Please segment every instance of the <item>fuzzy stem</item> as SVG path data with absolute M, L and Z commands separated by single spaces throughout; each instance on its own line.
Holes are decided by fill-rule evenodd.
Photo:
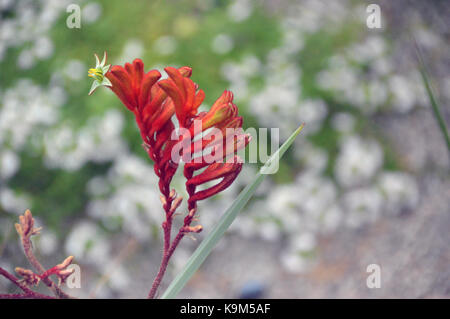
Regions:
M 23 294 L 0 294 L 0 299 L 54 299 L 54 297 L 38 293 L 34 291 L 29 288 L 22 282 L 17 278 L 4 269 L 0 267 L 0 275 L 1 275 L 10 281 L 24 292 Z
M 171 233 L 173 217 L 175 211 L 169 208 L 171 205 L 164 205 L 166 212 L 166 220 L 163 224 L 162 227 L 164 231 L 164 245 L 163 256 L 160 267 L 152 285 L 151 289 L 148 295 L 148 298 L 151 299 L 155 298 L 156 293 L 159 286 L 163 278 L 170 260 L 179 243 L 188 231 L 186 230 L 190 225 L 193 219 L 195 214 L 195 210 L 190 212 L 184 220 L 184 224 L 179 230 L 172 243 L 171 242 Z
M 166 270 L 170 257 L 169 252 L 170 248 L 171 234 L 173 216 L 173 212 L 170 211 L 170 207 L 167 202 L 164 206 L 166 213 L 166 221 L 162 225 L 164 233 L 164 242 L 163 255 L 160 267 L 156 276 L 154 280 L 150 291 L 148 295 L 148 299 L 153 299 L 155 296 L 158 288 L 161 282 Z M 166 201 L 169 199 L 166 197 Z
M 169 261 L 178 245 L 186 233 L 184 232 L 180 229 L 179 233 L 177 234 L 169 248 L 164 250 L 163 258 L 157 275 L 154 281 L 151 289 L 148 296 L 149 299 L 153 299 L 160 284 L 167 268 Z
M 42 275 L 46 270 L 40 263 L 34 255 L 32 249 L 32 245 L 29 236 L 22 236 L 22 245 L 24 249 L 24 253 L 31 265 L 35 268 L 39 275 Z M 41 279 L 43 280 L 44 284 L 48 286 L 58 298 L 62 298 L 66 299 L 71 297 L 60 289 L 49 277 L 45 277 Z

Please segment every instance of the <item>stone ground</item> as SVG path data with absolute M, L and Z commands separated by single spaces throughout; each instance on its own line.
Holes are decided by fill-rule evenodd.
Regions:
M 424 178 L 422 185 L 422 202 L 416 211 L 403 214 L 399 216 L 381 219 L 377 222 L 361 229 L 355 230 L 343 229 L 332 236 L 320 239 L 318 261 L 310 270 L 301 275 L 291 275 L 282 270 L 277 262 L 279 244 L 270 244 L 259 241 L 247 241 L 241 238 L 230 238 L 227 245 L 211 257 L 179 297 L 213 298 L 234 297 L 238 296 L 242 284 L 250 280 L 256 280 L 265 283 L 266 289 L 265 297 L 274 298 L 419 298 L 450 297 L 450 231 L 450 180 L 445 181 L 436 176 Z M 373 263 L 381 266 L 381 289 L 369 289 L 366 285 L 367 272 L 366 267 Z

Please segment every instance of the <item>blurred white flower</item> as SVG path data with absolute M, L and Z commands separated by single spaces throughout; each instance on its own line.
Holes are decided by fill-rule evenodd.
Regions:
M 345 213 L 345 223 L 351 227 L 359 227 L 367 223 L 373 222 L 380 216 L 383 200 L 381 193 L 376 188 L 370 187 L 353 190 L 343 195 L 342 202 Z
M 6 10 L 7 9 L 11 7 L 14 1 L 15 0 L 0 0 L 0 9 Z
M 33 53 L 35 57 L 41 60 L 45 60 L 51 57 L 54 51 L 54 47 L 53 43 L 48 37 L 44 36 L 43 36 L 41 37 L 40 37 L 34 42 Z
M 90 2 L 83 7 L 81 13 L 82 22 L 85 23 L 89 24 L 93 23 L 99 19 L 102 13 L 102 7 L 100 3 L 96 2 Z
M 65 245 L 65 250 L 66 254 L 73 255 L 87 263 L 92 263 L 98 266 L 104 265 L 105 261 L 108 261 L 110 250 L 109 244 L 105 237 L 102 234 L 98 226 L 87 220 L 80 222 L 73 227 L 66 238 Z
M 308 268 L 309 264 L 308 260 L 300 255 L 298 252 L 292 251 L 284 251 L 286 252 L 282 252 L 280 259 L 281 263 L 287 271 L 291 272 L 292 273 L 297 273 L 305 271 Z
M 274 241 L 278 240 L 281 236 L 282 232 L 281 234 L 280 227 L 272 220 L 268 220 L 262 222 L 257 225 L 257 231 L 260 237 L 265 240 L 270 241 Z
M 389 79 L 389 85 L 391 89 L 393 96 L 393 105 L 397 111 L 405 113 L 411 110 L 414 106 L 415 102 L 415 98 L 414 89 L 408 79 L 401 75 L 392 75 Z
M 235 0 L 228 8 L 228 14 L 231 20 L 235 21 L 236 22 L 240 22 L 246 20 L 251 14 L 253 10 L 253 5 L 251 1 L 249 0 Z
M 341 112 L 340 112 L 333 115 L 331 122 L 332 127 L 337 131 L 343 134 L 350 134 L 353 132 L 355 128 L 355 124 L 356 120 L 355 120 L 354 116 L 349 113 Z
M 60 98 L 55 98 L 55 92 L 60 92 L 58 87 L 54 87 L 48 92 L 28 80 L 20 79 L 14 87 L 8 88 L 3 94 L 0 106 L 0 143 L 8 142 L 12 149 L 16 151 L 20 150 L 24 147 L 30 136 L 38 136 L 38 131 L 36 127 L 46 126 L 55 123 L 59 115 L 58 107 L 61 100 Z
M 431 31 L 432 30 L 427 29 L 424 27 L 416 27 L 416 30 L 413 31 L 416 39 L 420 47 L 423 47 L 427 49 L 431 49 L 439 46 L 442 45 L 442 40 L 440 37 L 439 33 Z
M 339 184 L 345 187 L 349 187 L 366 183 L 372 178 L 381 166 L 383 162 L 383 152 L 379 144 L 374 140 L 365 140 L 358 136 L 351 136 L 345 138 L 341 144 L 339 154 L 336 160 L 335 168 L 334 170 L 335 176 Z
M 312 233 L 304 232 L 302 233 L 297 235 L 292 238 L 290 242 L 290 246 L 292 250 L 299 252 L 308 252 L 314 249 L 316 245 L 316 239 L 314 234 Z
M 120 135 L 123 124 L 123 116 L 118 110 L 110 110 L 101 118 L 92 118 L 85 127 L 78 132 L 73 132 L 69 127 L 65 126 L 48 131 L 44 136 L 44 144 L 46 148 L 45 163 L 50 168 L 61 167 L 71 171 L 80 169 L 87 161 L 100 162 L 105 162 L 114 159 L 120 154 L 126 151 L 125 143 Z
M 4 211 L 15 214 L 21 214 L 30 207 L 30 205 L 28 197 L 24 195 L 20 195 L 16 193 L 12 190 L 7 188 L 0 188 L 0 205 Z
M 380 36 L 376 35 L 377 36 L 370 36 L 364 39 L 363 43 L 358 43 L 354 45 L 347 49 L 347 55 L 352 59 L 360 63 L 365 63 L 379 58 L 385 53 L 386 49 L 386 44 L 384 39 Z
M 34 66 L 35 62 L 35 57 L 32 51 L 30 50 L 22 50 L 19 55 L 17 61 L 17 66 L 21 69 L 25 69 L 23 70 L 29 69 Z
M 385 172 L 378 177 L 378 185 L 385 199 L 384 203 L 386 211 L 391 214 L 395 214 L 400 212 L 404 209 L 412 209 L 417 205 L 419 197 L 418 187 L 416 182 L 412 176 L 402 172 Z
M 230 35 L 224 34 L 217 34 L 219 35 L 215 36 L 212 42 L 211 47 L 212 51 L 218 54 L 224 54 L 228 53 L 232 50 L 234 46 L 234 42 Z
M 68 61 L 64 70 L 64 74 L 70 79 L 74 81 L 78 81 L 84 78 L 85 76 L 86 65 L 82 62 L 78 60 L 73 59 Z
M 320 232 L 325 233 L 329 233 L 335 231 L 341 224 L 343 217 L 343 212 L 341 208 L 338 204 L 333 204 L 332 206 L 328 207 L 325 211 L 321 216 Z
M 164 213 L 160 203 L 158 189 L 154 187 L 158 182 L 154 175 L 153 168 L 147 163 L 132 155 L 126 154 L 121 156 L 117 157 L 107 176 L 106 181 L 95 176 L 88 184 L 88 189 L 94 198 L 88 205 L 87 211 L 90 216 L 101 221 L 104 226 L 111 230 L 116 230 L 120 227 L 126 232 L 132 235 L 138 240 L 147 242 L 151 239 L 152 229 L 159 228 L 164 216 Z
M 292 28 L 288 25 L 287 24 L 283 24 L 284 29 L 283 32 L 284 32 L 283 37 L 283 45 L 284 51 L 285 49 L 288 54 L 295 54 L 302 50 L 304 46 L 304 34 L 302 30 L 298 30 L 294 28 Z
M 299 122 L 306 123 L 307 125 L 305 128 L 304 132 L 309 134 L 317 132 L 322 126 L 322 122 L 328 113 L 326 105 L 324 101 L 316 99 L 316 100 L 308 99 L 301 102 L 297 111 Z
M 128 287 L 131 281 L 130 275 L 129 274 L 127 270 L 121 265 L 115 267 L 109 272 L 113 275 L 109 276 L 109 280 L 108 283 L 111 288 L 117 290 L 122 290 Z
M 142 57 L 144 50 L 144 45 L 142 41 L 138 39 L 129 39 L 126 43 L 124 47 L 120 58 L 118 59 L 117 64 L 123 64 L 127 62 L 133 61 L 135 58 L 139 58 Z
M 56 250 L 58 246 L 58 238 L 51 230 L 47 229 L 45 230 L 46 231 L 41 233 L 37 242 L 37 248 L 39 252 L 45 255 L 52 255 Z
M 15 152 L 6 149 L 2 151 L 0 151 L 0 180 L 1 180 L 5 181 L 11 177 L 16 173 L 20 166 L 20 159 Z
M 160 54 L 161 55 L 169 55 L 174 53 L 177 47 L 177 43 L 176 39 L 172 36 L 162 36 L 155 40 L 153 47 L 154 51 Z
M 323 148 L 316 147 L 304 140 L 297 139 L 295 142 L 296 147 L 293 147 L 295 157 L 300 161 L 306 171 L 317 173 L 321 173 L 325 170 L 328 163 L 328 154 Z

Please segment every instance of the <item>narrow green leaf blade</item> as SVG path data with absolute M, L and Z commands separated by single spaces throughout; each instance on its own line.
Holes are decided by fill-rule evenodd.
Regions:
M 437 121 L 439 126 L 447 145 L 447 149 L 450 155 L 450 137 L 447 128 L 446 123 L 440 111 L 440 107 L 438 102 L 433 92 L 427 72 L 427 70 L 419 47 L 417 43 L 414 38 L 416 48 L 416 52 L 419 65 L 419 70 L 429 99 L 432 107 L 433 113 Z
M 266 175 L 260 172 L 269 165 L 275 159 L 281 160 L 282 157 L 286 151 L 294 141 L 297 136 L 302 130 L 304 125 L 301 125 L 286 141 L 269 159 L 251 183 L 247 185 L 243 191 L 238 196 L 231 206 L 229 207 L 215 227 L 202 242 L 191 256 L 183 269 L 176 277 L 164 293 L 161 298 L 164 299 L 174 298 L 190 279 L 204 261 L 232 223 L 238 214 L 247 203 L 264 179 Z

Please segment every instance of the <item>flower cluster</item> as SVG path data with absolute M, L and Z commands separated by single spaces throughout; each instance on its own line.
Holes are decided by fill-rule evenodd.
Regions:
M 164 68 L 170 78 L 159 80 L 161 76 L 160 71 L 154 70 L 145 73 L 143 63 L 140 59 L 136 59 L 131 63 L 126 63 L 124 67 L 116 65 L 109 70 L 109 66 L 105 66 L 105 57 L 99 65 L 97 57 L 97 67 L 88 71 L 95 80 L 92 88 L 102 85 L 110 87 L 128 109 L 133 112 L 149 157 L 154 161 L 154 170 L 159 179 L 159 187 L 164 199 L 164 209 L 169 212 L 175 197 L 170 189 L 170 183 L 179 165 L 172 155 L 174 147 L 177 143 L 183 142 L 186 137 L 182 134 L 174 138 L 175 126 L 171 118 L 175 116 L 178 121 L 178 127 L 188 130 L 191 146 L 189 150 L 191 154 L 202 153 L 201 158 L 193 158 L 191 162 L 185 164 L 184 175 L 187 179 L 186 186 L 189 196 L 189 210 L 196 208 L 196 202 L 212 196 L 228 187 L 236 178 L 242 167 L 242 161 L 234 154 L 240 149 L 244 148 L 250 141 L 250 136 L 240 131 L 237 135 L 235 130 L 229 134 L 227 129 L 236 129 L 242 128 L 242 117 L 238 117 L 238 108 L 233 102 L 233 94 L 229 91 L 225 91 L 208 112 L 197 112 L 206 95 L 190 78 L 192 71 L 190 67 L 182 67 L 178 69 L 171 67 Z M 221 145 L 216 156 L 217 161 L 212 163 L 205 158 L 208 147 Z M 219 183 L 204 190 L 196 191 L 196 187 L 217 179 L 222 179 Z M 206 134 L 211 127 L 222 131 L 221 140 L 214 134 Z M 200 122 L 201 132 L 195 132 L 195 120 Z M 193 139 L 204 133 L 201 143 L 195 143 Z M 206 170 L 194 176 L 195 172 L 202 169 Z M 233 143 L 227 143 L 230 139 L 234 139 Z
M 154 163 L 154 170 L 159 179 L 159 186 L 162 204 L 166 214 L 166 219 L 162 225 L 164 232 L 164 253 L 161 267 L 149 297 L 153 297 L 167 265 L 168 261 L 179 242 L 186 233 L 199 233 L 202 229 L 201 225 L 191 226 L 192 221 L 196 220 L 197 203 L 222 191 L 231 185 L 240 172 L 243 164 L 241 159 L 236 155 L 238 150 L 245 148 L 250 141 L 250 136 L 242 131 L 243 118 L 238 116 L 238 108 L 233 102 L 233 94 L 229 91 L 224 91 L 208 112 L 197 112 L 205 97 L 205 93 L 191 80 L 192 70 L 188 67 L 175 68 L 171 67 L 164 68 L 169 78 L 160 80 L 161 74 L 156 69 L 145 72 L 142 60 L 136 59 L 131 63 L 127 63 L 123 66 L 116 65 L 111 67 L 106 64 L 106 52 L 101 63 L 96 55 L 96 67 L 89 70 L 89 74 L 94 80 L 90 94 L 99 86 L 109 87 L 117 96 L 129 111 L 133 112 L 142 137 L 144 147 Z M 173 177 L 180 163 L 180 157 L 174 156 L 178 151 L 178 145 L 183 145 L 181 153 L 184 162 L 184 175 L 186 179 L 186 189 L 189 196 L 188 203 L 188 213 L 175 239 L 171 243 L 171 230 L 173 217 L 182 200 L 170 186 Z M 177 119 L 178 131 L 172 119 Z M 206 186 L 210 182 L 217 182 L 212 186 Z M 199 185 L 207 189 L 198 190 Z M 185 161 L 187 155 L 190 160 Z

